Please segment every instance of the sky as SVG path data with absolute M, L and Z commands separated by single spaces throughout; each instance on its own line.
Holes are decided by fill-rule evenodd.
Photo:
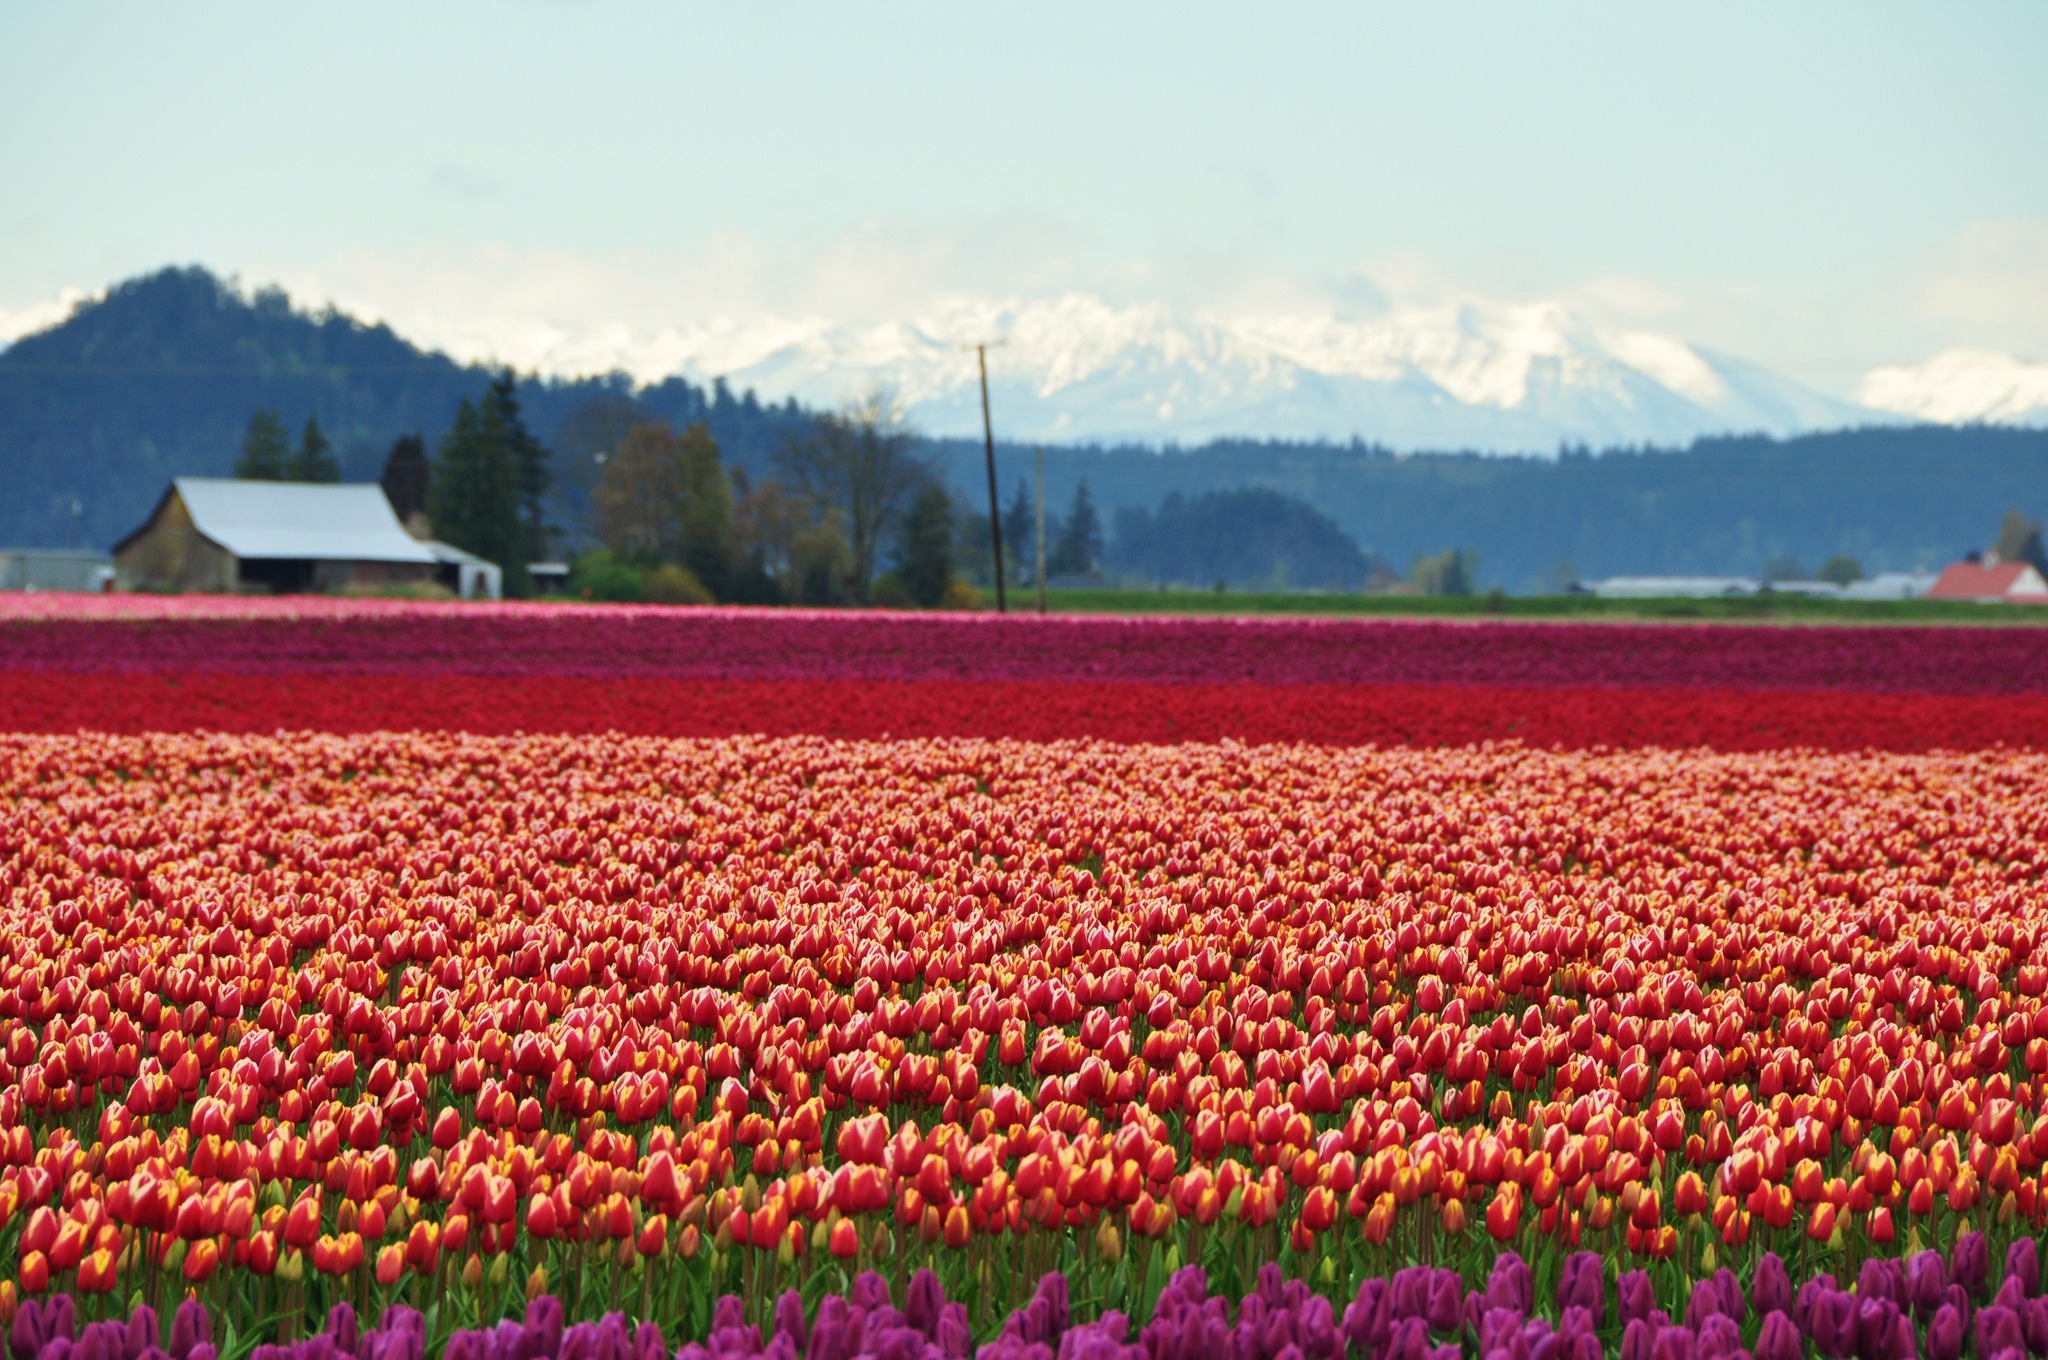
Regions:
M 1108 4 L 434 3 L 134 5 L 0 6 L 0 341 L 61 314 L 62 300 L 169 263 L 192 263 L 369 316 L 469 357 L 598 353 L 666 325 L 801 317 L 898 321 L 951 296 L 1034 298 L 1078 291 L 1200 315 L 1366 314 L 1411 301 L 1556 299 L 1599 319 L 1671 333 L 1844 393 L 1869 369 L 1967 348 L 2048 361 L 2048 6 L 2032 0 L 1959 6 L 1811 3 Z

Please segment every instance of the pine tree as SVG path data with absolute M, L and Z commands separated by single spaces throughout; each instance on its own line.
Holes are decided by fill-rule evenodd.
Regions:
M 1019 478 L 1009 503 L 1002 513 L 1002 537 L 1014 579 L 1021 583 L 1028 578 L 1028 567 L 1035 562 L 1035 505 L 1024 480 Z
M 431 482 L 431 468 L 422 438 L 415 433 L 399 437 L 394 443 L 385 461 L 380 483 L 400 522 L 407 522 L 426 511 Z
M 537 560 L 547 554 L 551 532 L 545 521 L 545 503 L 552 479 L 549 466 L 550 452 L 526 426 L 519 408 L 516 378 L 511 369 L 505 369 L 494 379 L 484 401 L 495 408 L 517 468 L 521 518 L 528 535 L 524 551 L 530 560 Z
M 277 411 L 269 409 L 259 409 L 251 416 L 234 471 L 236 478 L 259 480 L 285 480 L 291 455 L 285 426 Z
M 896 548 L 895 574 L 912 600 L 927 609 L 942 603 L 952 582 L 953 508 L 949 497 L 938 482 L 927 482 L 912 501 L 900 523 Z
M 1048 575 L 1082 575 L 1094 572 L 1101 562 L 1104 547 L 1102 527 L 1088 490 L 1087 482 L 1084 478 L 1078 486 L 1070 509 L 1063 521 L 1057 541 L 1049 550 Z
M 331 443 L 320 429 L 316 417 L 309 416 L 303 429 L 299 448 L 286 464 L 285 480 L 300 482 L 331 483 L 340 480 L 339 464 L 332 451 Z
M 501 566 L 507 594 L 522 595 L 529 589 L 527 546 L 529 537 L 522 515 L 520 470 L 496 402 L 463 400 L 452 428 L 440 443 L 432 473 L 428 510 L 438 538 Z

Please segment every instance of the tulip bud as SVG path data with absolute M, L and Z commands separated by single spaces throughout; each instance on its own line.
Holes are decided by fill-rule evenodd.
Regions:
M 494 1256 L 485 1274 L 489 1287 L 494 1290 L 503 1290 L 509 1276 L 509 1266 L 507 1256 L 501 1253 Z
M 1718 1259 L 1713 1243 L 1709 1241 L 1702 1250 L 1700 1262 L 1700 1270 L 1703 1275 L 1710 1275 L 1716 1270 Z
M 530 1302 L 547 1293 L 548 1289 L 548 1276 L 546 1268 L 543 1264 L 536 1266 L 527 1279 L 525 1289 L 526 1298 Z
M 474 1290 L 482 1283 L 484 1274 L 481 1259 L 476 1253 L 471 1253 L 464 1264 L 460 1276 L 461 1282 L 466 1288 Z
M 1105 1261 L 1114 1264 L 1120 1261 L 1123 1253 L 1121 1236 L 1113 1220 L 1105 1215 L 1101 1220 L 1096 1235 L 1096 1246 L 1099 1253 Z
M 701 1230 L 697 1224 L 691 1223 L 684 1227 L 679 1237 L 678 1246 L 679 1253 L 685 1260 L 694 1260 L 700 1251 L 702 1236 Z
M 288 1249 L 280 1257 L 276 1271 L 276 1277 L 289 1283 L 297 1283 L 303 1279 L 305 1268 L 303 1254 L 295 1249 Z

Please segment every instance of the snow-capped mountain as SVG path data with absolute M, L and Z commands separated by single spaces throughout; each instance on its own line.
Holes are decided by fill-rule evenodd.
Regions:
M 1219 436 L 1364 439 L 1400 449 L 1464 447 L 1503 452 L 1546 451 L 1565 443 L 1672 445 L 1715 431 L 1790 433 L 1886 419 L 1758 368 L 1665 336 L 1598 326 L 1553 303 L 1410 307 L 1362 320 L 1333 315 L 1187 321 L 1156 305 L 1116 306 L 1084 293 L 1025 303 L 957 301 L 913 322 L 854 327 L 823 322 L 721 323 L 662 333 L 635 364 L 756 389 L 763 397 L 832 406 L 879 388 L 891 389 L 919 427 L 941 436 L 979 433 L 981 415 L 973 340 L 1001 340 L 989 353 L 991 401 L 1003 437 L 1019 440 L 1193 442 Z
M 1866 375 L 1858 395 L 1865 405 L 1917 419 L 1951 424 L 1971 422 L 2048 425 L 2048 362 L 2029 363 L 2003 353 L 1971 349 L 1948 350 L 1920 365 L 1879 367 Z

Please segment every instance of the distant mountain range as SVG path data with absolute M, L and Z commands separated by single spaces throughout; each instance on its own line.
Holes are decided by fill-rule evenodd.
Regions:
M 1117 305 L 1076 292 L 1032 301 L 954 299 L 912 319 L 852 326 L 815 318 L 685 321 L 643 337 L 616 326 L 588 336 L 545 326 L 555 341 L 527 358 L 550 376 L 573 383 L 606 363 L 646 384 L 677 376 L 706 388 L 717 379 L 770 400 L 827 409 L 879 387 L 895 391 L 918 426 L 938 436 L 979 434 L 981 414 L 973 340 L 1000 340 L 988 363 L 998 432 L 1023 442 L 1191 444 L 1218 438 L 1352 441 L 1404 451 L 1444 449 L 1548 455 L 1562 446 L 1674 446 L 1719 433 L 1777 435 L 1908 421 L 2048 425 L 2048 365 L 1982 351 L 1956 350 L 1916 365 L 1879 368 L 1866 375 L 1853 401 L 1822 394 L 1758 365 L 1671 336 L 1598 324 L 1555 302 L 1400 306 L 1370 315 L 1276 315 L 1258 319 L 1187 318 L 1158 305 Z M 0 318 L 0 340 L 61 320 L 75 296 Z
M 978 432 L 981 419 L 975 354 L 962 345 L 978 337 L 1003 340 L 989 355 L 991 399 L 1001 432 L 1019 441 L 1190 442 L 1229 437 L 1348 441 L 1355 438 L 1398 450 L 1455 448 L 1498 453 L 1552 453 L 1561 445 L 1669 445 L 1720 432 L 1778 435 L 1897 421 L 1900 416 L 1833 399 L 1762 368 L 1665 336 L 1598 326 L 1554 303 L 1401 309 L 1373 318 L 1280 317 L 1259 321 L 1183 321 L 1159 306 L 1116 307 L 1085 294 L 1012 305 L 959 302 L 919 321 L 862 327 L 810 323 L 713 324 L 665 332 L 643 358 L 700 380 L 714 374 L 772 397 L 829 407 L 876 385 L 894 390 L 920 425 L 939 436 Z

